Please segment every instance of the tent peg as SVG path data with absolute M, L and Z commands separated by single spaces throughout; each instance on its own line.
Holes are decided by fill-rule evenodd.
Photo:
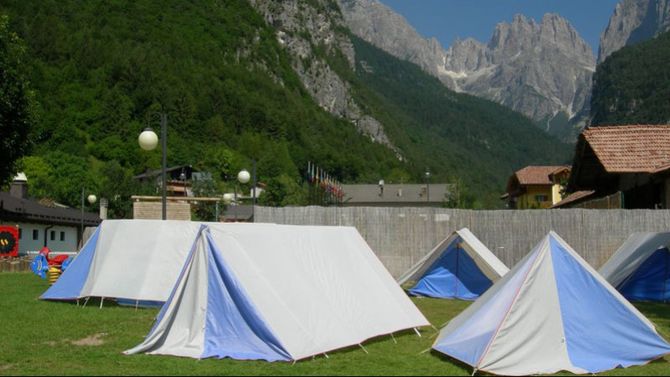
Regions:
M 422 337 L 420 333 L 416 327 L 415 326 L 414 330 L 416 334 L 420 337 Z

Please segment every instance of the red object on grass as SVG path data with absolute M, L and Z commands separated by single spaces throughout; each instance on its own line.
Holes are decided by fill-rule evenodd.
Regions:
M 44 255 L 47 260 L 49 266 L 60 266 L 68 257 L 68 255 L 58 255 L 52 258 L 48 257 L 51 251 L 48 247 L 44 246 L 39 252 L 40 255 Z

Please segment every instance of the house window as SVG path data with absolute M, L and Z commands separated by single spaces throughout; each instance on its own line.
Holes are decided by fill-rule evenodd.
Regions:
M 536 195 L 535 198 L 536 202 L 544 202 L 548 201 L 548 196 L 546 195 Z
M 52 230 L 50 233 L 50 239 L 51 241 L 55 241 L 56 236 L 56 232 Z
M 38 240 L 39 238 L 39 230 L 35 229 L 33 230 L 32 239 L 34 240 Z
M 61 231 L 60 234 L 60 241 L 65 241 L 65 232 Z

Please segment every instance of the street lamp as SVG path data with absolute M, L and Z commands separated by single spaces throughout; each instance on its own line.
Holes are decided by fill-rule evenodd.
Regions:
M 162 220 L 167 220 L 167 178 L 166 174 L 167 166 L 167 114 L 163 113 L 159 113 L 161 120 L 161 130 L 162 152 Z M 146 128 L 138 137 L 138 142 L 141 148 L 148 151 L 155 149 L 158 143 L 158 137 L 154 131 L 150 128 Z
M 426 182 L 427 201 L 428 203 L 429 201 L 430 194 L 429 187 L 429 181 L 431 174 L 429 168 L 426 168 L 425 174 Z
M 85 197 L 85 190 L 86 189 L 82 188 L 81 199 L 81 226 L 80 224 L 81 239 L 83 242 L 84 228 L 84 219 Z M 97 199 L 96 195 L 92 194 L 88 195 L 87 200 L 91 206 L 92 205 L 97 201 Z
M 244 184 L 248 183 L 250 179 L 250 174 L 245 168 L 238 173 L 237 178 L 238 182 L 242 184 Z M 237 221 L 237 182 L 235 185 L 235 221 Z

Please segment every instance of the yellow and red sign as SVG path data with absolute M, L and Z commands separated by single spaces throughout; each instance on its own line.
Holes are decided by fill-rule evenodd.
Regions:
M 0 257 L 18 257 L 19 236 L 19 232 L 16 227 L 8 226 L 0 226 Z

